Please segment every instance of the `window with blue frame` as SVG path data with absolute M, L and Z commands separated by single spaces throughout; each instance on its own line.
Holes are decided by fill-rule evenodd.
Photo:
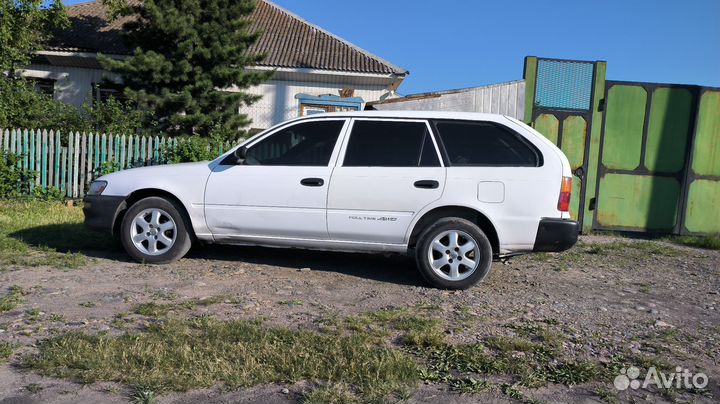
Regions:
M 328 112 L 358 111 L 362 109 L 363 99 L 359 97 L 351 97 L 347 98 L 331 95 L 326 95 L 314 96 L 306 94 L 299 94 L 295 96 L 299 103 L 299 115 L 301 116 L 317 114 Z

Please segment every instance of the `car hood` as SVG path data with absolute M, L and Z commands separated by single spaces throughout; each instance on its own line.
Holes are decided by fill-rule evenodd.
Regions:
M 97 179 L 109 182 L 102 195 L 127 195 L 137 190 L 150 188 L 163 190 L 175 194 L 179 193 L 187 194 L 189 190 L 191 194 L 204 189 L 205 183 L 212 170 L 212 162 L 204 161 L 200 162 L 160 165 L 141 167 L 124 170 L 102 176 Z

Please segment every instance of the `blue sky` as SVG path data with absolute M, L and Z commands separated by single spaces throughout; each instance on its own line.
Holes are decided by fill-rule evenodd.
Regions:
M 608 0 L 600 1 L 578 0 L 542 1 L 531 0 L 499 1 L 469 1 L 369 0 L 361 1 L 317 0 L 273 0 L 277 4 L 372 53 L 409 70 L 411 74 L 398 91 L 403 94 L 477 86 L 522 78 L 523 58 L 527 55 L 558 58 L 608 61 L 608 79 L 638 81 L 697 84 L 720 87 L 720 0 Z M 69 0 L 65 4 L 73 4 L 79 1 Z

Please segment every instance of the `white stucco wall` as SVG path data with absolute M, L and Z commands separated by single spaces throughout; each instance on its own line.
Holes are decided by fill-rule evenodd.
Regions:
M 299 102 L 294 96 L 304 93 L 316 96 L 328 94 L 337 96 L 342 88 L 347 88 L 347 85 L 328 83 L 293 81 L 272 80 L 249 90 L 251 93 L 263 96 L 258 102 L 249 107 L 241 108 L 242 112 L 247 114 L 253 121 L 252 128 L 259 128 L 263 129 L 299 115 Z M 361 97 L 365 102 L 377 100 L 389 91 L 383 86 L 377 85 L 365 85 L 360 88 L 355 87 L 354 97 Z
M 253 121 L 250 127 L 257 129 L 264 129 L 288 119 L 299 116 L 299 102 L 294 96 L 303 93 L 316 96 L 329 94 L 334 95 L 339 95 L 339 90 L 346 88 L 351 88 L 355 89 L 353 97 L 361 97 L 365 102 L 378 100 L 389 91 L 386 85 L 374 83 L 366 77 L 360 76 L 356 78 L 347 75 L 341 76 L 334 82 L 328 82 L 328 76 L 323 74 L 322 81 L 302 80 L 271 80 L 263 84 L 250 89 L 249 92 L 263 96 L 258 102 L 248 107 L 241 108 L 241 112 L 246 113 Z M 28 77 L 46 78 L 56 80 L 55 87 L 55 97 L 59 100 L 79 107 L 91 93 L 93 83 L 100 83 L 108 74 L 99 69 L 47 65 L 41 64 L 32 64 L 23 74 Z M 303 74 L 303 77 L 313 78 L 313 74 Z
M 91 93 L 93 83 L 100 83 L 106 74 L 103 70 L 96 69 L 73 67 L 32 64 L 22 74 L 27 77 L 44 78 L 56 80 L 55 87 L 55 98 L 66 103 L 78 106 L 82 104 Z

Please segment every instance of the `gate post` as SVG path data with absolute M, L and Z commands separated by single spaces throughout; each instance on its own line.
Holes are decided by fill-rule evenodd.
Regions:
M 586 234 L 592 230 L 593 218 L 596 202 L 597 177 L 599 161 L 599 155 L 605 99 L 604 101 L 607 62 L 599 60 L 596 64 L 596 69 L 593 87 L 592 110 L 592 122 L 589 141 L 586 147 L 586 153 L 588 164 L 588 172 L 586 178 L 586 184 L 584 188 L 585 197 L 584 198 L 582 232 Z

